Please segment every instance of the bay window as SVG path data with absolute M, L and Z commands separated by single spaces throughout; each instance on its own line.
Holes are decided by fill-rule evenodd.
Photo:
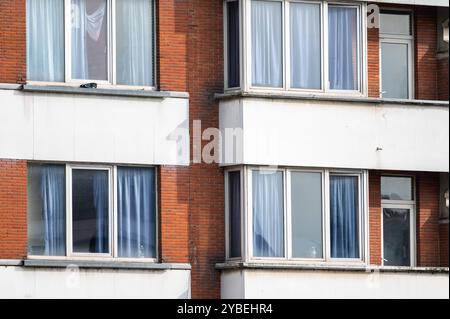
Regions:
M 94 82 L 104 86 L 109 84 L 129 86 L 155 87 L 154 64 L 154 51 L 155 35 L 154 18 L 154 0 L 44 0 L 27 0 L 27 77 L 29 81 L 44 82 L 56 82 L 81 83 Z
M 279 169 L 244 167 L 240 169 L 242 176 L 234 169 L 226 173 L 226 180 L 229 186 L 232 180 L 239 177 L 243 198 L 240 198 L 243 209 L 234 209 L 241 206 L 228 204 L 226 213 L 228 222 L 238 214 L 243 222 L 241 239 L 243 243 L 244 253 L 240 259 L 248 261 L 293 261 L 311 263 L 360 264 L 366 261 L 366 195 L 366 171 L 343 171 L 277 168 Z M 231 248 L 237 240 L 228 233 L 227 258 L 232 260 L 239 256 L 231 253 Z M 229 203 L 237 190 L 227 187 L 227 197 Z
M 155 168 L 138 167 L 46 164 L 30 164 L 28 170 L 28 253 L 30 257 L 77 257 L 132 258 L 150 260 L 156 259 L 156 196 Z
M 263 91 L 288 91 L 364 95 L 363 67 L 364 63 L 363 37 L 364 23 L 363 14 L 364 4 L 347 4 L 342 2 L 320 1 L 274 0 L 225 0 L 226 15 L 225 54 L 227 89 L 235 89 Z M 236 35 L 231 31 L 240 30 L 240 40 L 247 45 L 235 46 Z M 232 81 L 238 69 L 242 73 L 243 83 Z M 236 10 L 240 10 L 241 19 L 232 19 Z M 236 56 L 244 58 L 237 62 Z M 233 12 L 229 7 L 233 3 Z M 235 26 L 240 21 L 239 28 Z

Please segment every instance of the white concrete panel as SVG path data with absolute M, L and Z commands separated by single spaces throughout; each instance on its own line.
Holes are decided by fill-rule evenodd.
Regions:
M 56 93 L 26 93 L 10 90 L 0 90 L 0 158 L 67 161 L 159 165 L 189 165 L 189 133 L 188 129 L 189 115 L 188 98 L 147 98 L 60 94 Z M 181 132 L 187 136 L 182 139 L 174 138 L 172 132 Z
M 221 131 L 242 121 L 244 160 L 240 164 L 265 165 L 374 169 L 448 172 L 449 152 L 449 111 L 447 106 L 428 106 L 389 104 L 379 104 L 363 102 L 336 102 L 246 98 L 228 101 L 226 105 L 221 103 Z M 241 119 L 234 119 L 236 113 L 229 103 L 242 104 Z
M 376 272 L 372 273 L 356 272 L 308 271 L 276 270 L 235 270 L 233 274 L 229 272 L 222 273 L 222 297 L 231 298 L 238 298 L 243 295 L 249 299 L 275 299 L 279 298 L 288 299 L 337 299 L 341 298 L 364 299 L 423 299 L 449 299 L 449 274 L 405 273 L 384 273 Z M 235 287 L 243 287 L 238 292 Z
M 190 270 L 167 270 L 163 271 L 147 270 L 129 270 L 83 269 L 78 272 L 70 272 L 63 268 L 29 268 L 14 266 L 0 266 L 0 299 L 11 298 L 96 298 L 103 299 L 107 298 L 160 299 L 181 299 L 190 298 Z

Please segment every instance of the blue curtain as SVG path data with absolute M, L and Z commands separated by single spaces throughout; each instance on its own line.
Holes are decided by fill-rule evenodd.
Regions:
M 42 209 L 44 228 L 44 254 L 47 256 L 61 256 L 65 255 L 66 246 L 65 245 L 66 234 L 65 203 L 65 167 L 56 165 L 46 165 L 42 167 L 41 189 Z
M 146 168 L 120 167 L 118 171 L 118 249 L 119 257 L 156 258 L 156 200 L 155 177 L 155 170 L 151 168 Z
M 282 172 L 271 172 L 253 171 L 252 187 L 253 199 L 253 255 L 256 257 L 284 257 L 284 217 L 283 184 L 283 177 Z
M 330 203 L 331 225 L 331 258 L 359 258 L 359 245 L 358 214 L 359 210 L 358 206 L 358 178 L 354 176 L 330 176 Z
M 357 90 L 357 67 L 358 63 L 357 58 L 357 8 L 337 7 L 329 6 L 329 75 L 330 89 L 339 90 Z
M 96 217 L 97 222 L 96 225 L 96 230 L 95 253 L 109 253 L 109 244 L 108 246 L 109 238 L 109 220 L 108 216 L 109 210 L 109 192 L 108 173 L 105 171 L 101 171 L 94 174 L 93 185 L 94 207 L 95 207 Z

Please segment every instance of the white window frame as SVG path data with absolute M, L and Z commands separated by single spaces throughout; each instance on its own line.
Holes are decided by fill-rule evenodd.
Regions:
M 362 3 L 330 1 L 294 0 L 264 0 L 269 1 L 281 2 L 282 6 L 282 30 L 283 34 L 282 45 L 283 51 L 282 55 L 283 63 L 283 83 L 281 88 L 253 86 L 252 81 L 252 63 L 251 2 L 254 0 L 240 0 L 240 57 L 241 84 L 239 88 L 228 88 L 227 83 L 228 72 L 227 27 L 226 2 L 237 0 L 224 0 L 224 62 L 225 68 L 224 72 L 225 86 L 225 91 L 230 92 L 238 90 L 246 92 L 251 91 L 258 93 L 295 93 L 314 94 L 332 96 L 347 96 L 368 97 L 367 60 L 367 19 L 365 15 L 367 4 Z M 320 5 L 321 33 L 321 89 L 304 89 L 291 87 L 290 52 L 290 12 L 289 8 L 291 3 L 308 3 Z M 333 90 L 329 89 L 328 47 L 328 7 L 331 6 L 344 6 L 357 8 L 358 29 L 357 27 L 358 48 L 357 50 L 358 56 L 358 90 Z
M 412 10 L 408 9 L 398 9 L 386 8 L 383 13 L 383 7 L 380 14 L 387 13 L 396 13 L 401 14 L 408 13 L 410 18 L 410 26 L 411 34 L 407 35 L 391 34 L 382 33 L 380 28 L 379 41 L 379 71 L 380 77 L 379 81 L 380 93 L 380 97 L 383 98 L 384 91 L 383 90 L 382 59 L 382 43 L 399 44 L 406 44 L 408 48 L 408 98 L 406 99 L 410 100 L 414 99 L 415 95 L 415 85 L 414 81 L 415 75 L 415 68 L 414 63 L 415 59 L 414 54 L 414 36 L 415 32 L 414 27 L 414 15 Z
M 335 170 L 315 168 L 276 168 L 252 166 L 244 166 L 237 168 L 230 168 L 225 170 L 225 195 L 226 205 L 225 209 L 226 229 L 226 260 L 232 262 L 237 261 L 267 263 L 290 263 L 312 265 L 330 265 L 357 266 L 367 265 L 369 259 L 369 253 L 368 198 L 368 172 L 360 170 Z M 284 221 L 284 257 L 253 257 L 253 222 L 252 189 L 252 172 L 259 170 L 283 172 Z M 322 181 L 322 227 L 323 249 L 322 254 L 323 258 L 296 258 L 292 257 L 292 225 L 291 188 L 291 174 L 294 172 L 313 173 L 321 173 Z M 343 259 L 331 258 L 330 210 L 329 204 L 330 198 L 329 180 L 330 175 L 347 176 L 358 176 L 359 208 L 359 240 L 360 258 L 356 259 Z M 241 215 L 241 226 L 243 229 L 241 235 L 241 242 L 243 249 L 241 258 L 229 258 L 228 244 L 230 239 L 228 235 L 228 184 L 227 180 L 228 172 L 240 170 L 241 172 Z
M 158 170 L 156 166 L 134 165 L 112 165 L 68 164 L 63 164 L 55 162 L 54 164 L 65 165 L 65 180 L 66 220 L 66 256 L 27 255 L 27 258 L 35 260 L 57 260 L 80 261 L 110 261 L 125 262 L 148 263 L 157 263 L 159 259 L 159 226 L 158 182 Z M 123 167 L 153 168 L 155 173 L 155 238 L 155 258 L 147 258 L 119 257 L 118 252 L 118 206 L 117 183 L 117 169 Z M 73 236 L 72 231 L 72 169 L 91 170 L 103 170 L 108 171 L 109 181 L 109 253 L 105 254 L 93 253 L 74 253 L 72 240 Z M 35 162 L 38 163 L 47 164 L 52 162 Z
M 64 2 L 64 55 L 65 59 L 64 66 L 64 82 L 34 81 L 26 81 L 30 85 L 61 86 L 78 86 L 87 83 L 97 83 L 98 87 L 108 89 L 147 90 L 153 91 L 157 90 L 157 68 L 156 63 L 157 59 L 156 22 L 156 7 L 155 0 L 147 0 L 152 2 L 153 18 L 153 50 L 152 54 L 153 82 L 153 86 L 140 86 L 117 84 L 116 57 L 116 8 L 116 0 L 107 0 L 107 12 L 108 16 L 107 35 L 107 43 L 108 47 L 107 54 L 107 80 L 84 80 L 72 78 L 72 61 L 71 57 L 72 53 L 71 24 L 72 19 L 71 8 L 71 0 L 60 0 Z
M 381 199 L 381 252 L 382 266 L 386 268 L 411 268 L 417 266 L 417 249 L 416 220 L 417 216 L 416 209 L 416 180 L 414 176 L 406 175 L 392 175 L 384 174 L 380 177 L 406 177 L 411 178 L 412 182 L 412 192 L 413 200 L 391 200 Z M 384 249 L 384 209 L 405 209 L 409 210 L 410 218 L 410 266 L 385 266 Z

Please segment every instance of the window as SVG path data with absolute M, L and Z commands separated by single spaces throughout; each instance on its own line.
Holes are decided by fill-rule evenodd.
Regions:
M 226 83 L 228 88 L 236 88 L 240 86 L 240 18 L 239 1 L 227 1 L 226 4 L 226 15 L 227 19 L 226 28 L 227 32 L 226 37 L 227 54 L 225 55 L 227 58 L 226 64 L 227 66 L 227 79 Z
M 390 176 L 381 176 L 382 212 L 383 264 L 386 266 L 404 266 L 409 267 L 415 265 L 415 212 L 414 189 L 414 181 L 412 177 Z
M 30 256 L 107 257 L 156 259 L 156 197 L 155 168 L 99 166 L 40 164 L 30 164 L 28 172 L 28 205 L 29 245 L 28 252 Z M 117 197 L 113 195 L 113 189 L 117 189 Z
M 405 99 L 413 98 L 413 90 L 412 71 L 413 67 L 412 48 L 412 31 L 411 16 L 409 12 L 403 12 L 387 11 L 380 14 L 380 36 L 381 58 L 381 79 L 382 97 L 386 98 Z
M 301 91 L 308 91 L 339 94 L 363 94 L 362 74 L 364 57 L 363 42 L 363 23 L 362 14 L 364 5 L 335 4 L 327 1 L 265 0 L 240 0 L 241 8 L 245 9 L 241 19 L 240 29 L 246 45 L 239 48 L 244 60 L 233 66 L 237 53 L 232 41 L 236 41 L 232 31 L 236 29 L 237 19 L 231 20 L 230 5 L 236 2 L 229 0 L 227 4 L 226 36 L 228 40 L 228 49 L 225 53 L 227 64 L 226 75 L 229 81 L 240 68 L 245 81 L 240 83 L 242 90 Z M 232 86 L 229 82 L 226 88 L 235 88 L 237 84 L 236 80 Z M 240 10 L 237 2 L 235 10 Z
M 154 0 L 89 0 L 27 0 L 27 76 L 30 81 L 85 83 L 90 81 L 102 84 L 113 84 L 129 86 L 154 87 Z
M 246 261 L 256 260 L 261 261 L 293 261 L 321 263 L 363 263 L 366 257 L 365 246 L 366 199 L 365 194 L 366 172 L 294 169 L 278 169 L 243 167 L 248 185 L 239 184 L 244 198 L 240 198 L 240 206 L 236 203 L 234 207 L 244 207 L 241 211 L 244 225 L 239 243 L 244 243 L 244 254 L 241 258 Z M 239 178 L 238 172 L 231 170 L 227 172 L 228 188 L 227 186 L 228 224 L 233 213 L 231 200 L 238 197 L 231 193 L 237 193 L 235 182 L 231 189 L 231 180 Z M 231 242 L 238 242 L 228 230 L 227 258 L 232 259 L 239 257 L 231 253 Z

